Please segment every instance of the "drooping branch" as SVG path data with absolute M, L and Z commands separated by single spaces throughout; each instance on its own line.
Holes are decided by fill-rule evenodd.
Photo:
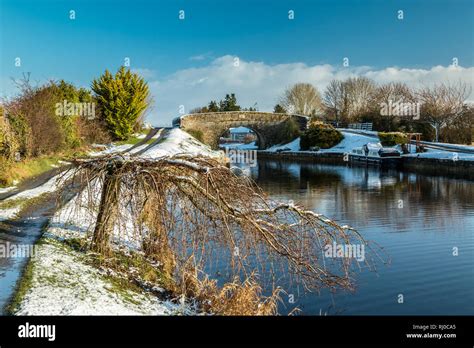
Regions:
M 111 240 L 134 237 L 147 255 L 166 264 L 169 272 L 177 272 L 192 257 L 202 265 L 218 254 L 228 257 L 235 274 L 250 274 L 257 268 L 273 267 L 277 264 L 288 272 L 283 272 L 303 282 L 307 288 L 351 288 L 353 284 L 351 275 L 354 258 L 346 257 L 328 259 L 324 257 L 324 246 L 331 244 L 360 244 L 366 247 L 365 264 L 370 266 L 373 255 L 377 256 L 358 232 L 347 226 L 341 226 L 325 216 L 304 209 L 298 205 L 272 201 L 251 179 L 237 176 L 219 162 L 210 158 L 181 155 L 154 159 L 131 158 L 123 156 L 107 156 L 90 160 L 77 161 L 73 179 L 84 184 L 94 181 L 95 196 L 102 191 L 100 204 L 89 203 L 90 209 L 99 211 L 91 243 L 97 252 L 105 251 Z M 93 202 L 90 198 L 85 201 Z

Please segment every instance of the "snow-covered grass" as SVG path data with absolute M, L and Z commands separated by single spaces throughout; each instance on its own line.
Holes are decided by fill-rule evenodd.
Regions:
M 24 204 L 25 204 L 30 200 L 38 197 L 44 194 L 51 193 L 57 190 L 59 182 L 67 179 L 67 176 L 60 177 L 64 174 L 57 174 L 49 179 L 46 183 L 37 187 L 19 192 L 2 201 L 2 203 L 10 205 L 7 209 L 0 204 L 0 222 L 14 218 L 21 210 Z M 108 154 L 117 152 L 132 146 L 133 145 L 125 144 L 127 145 L 113 146 L 104 151 L 94 152 L 90 155 L 94 156 L 98 156 L 98 154 Z M 0 189 L 0 193 L 8 192 L 16 189 L 16 186 L 12 186 L 5 189 Z M 57 163 L 64 165 L 70 164 L 70 162 L 60 160 Z
M 426 144 L 433 145 L 442 145 L 451 149 L 457 149 L 461 151 L 465 150 L 469 150 L 474 151 L 474 146 L 468 145 L 456 144 L 446 143 L 442 143 L 426 142 L 427 141 L 423 142 Z
M 331 148 L 327 149 L 322 149 L 319 151 L 324 152 L 349 153 L 355 148 L 363 146 L 364 144 L 377 142 L 377 139 L 373 138 L 373 137 L 357 134 L 342 131 L 344 138 L 340 143 Z
M 156 158 L 164 156 L 169 156 L 179 154 L 188 154 L 198 156 L 220 157 L 224 156 L 222 152 L 212 150 L 209 146 L 203 144 L 187 133 L 178 128 L 173 128 L 165 139 L 160 143 L 143 153 L 140 157 L 145 158 Z
M 0 186 L 0 194 L 7 193 L 17 188 L 15 187 L 17 186 L 9 186 L 11 187 L 1 188 Z
M 102 270 L 90 264 L 90 256 L 69 246 L 68 241 L 78 240 L 87 241 L 87 232 L 93 228 L 96 214 L 84 206 L 90 197 L 86 193 L 79 196 L 82 203 L 79 208 L 71 201 L 55 213 L 46 232 L 38 243 L 35 256 L 30 262 L 31 272 L 18 300 L 14 314 L 21 315 L 160 315 L 183 315 L 196 314 L 189 305 L 174 303 L 168 300 L 160 300 L 157 296 L 142 288 L 117 288 L 116 283 L 122 280 L 119 275 Z M 214 151 L 179 129 L 173 129 L 164 140 L 143 154 L 142 157 L 151 158 L 182 153 L 215 157 L 222 156 L 222 152 Z M 49 192 L 57 188 L 53 178 L 43 186 L 22 193 L 21 197 L 31 197 L 42 192 Z M 120 239 L 122 245 L 133 246 L 133 236 L 115 236 Z M 100 187 L 92 183 L 90 195 L 99 196 Z M 120 145 L 106 151 L 118 151 Z
M 100 151 L 92 151 L 87 154 L 92 157 L 96 157 L 105 155 L 113 153 L 125 151 L 132 147 L 134 145 L 132 144 L 124 144 L 120 145 L 112 145 L 107 147 L 107 149 Z
M 327 149 L 320 149 L 319 152 L 340 153 L 344 153 L 351 152 L 353 148 L 360 147 L 370 142 L 376 142 L 376 140 L 372 137 L 359 134 L 355 134 L 342 131 L 344 138 L 340 143 L 331 148 Z M 300 138 L 298 138 L 287 144 L 273 146 L 265 151 L 275 152 L 283 150 L 288 151 L 300 151 Z
M 373 131 L 357 129 L 343 128 L 338 128 L 339 131 L 346 132 L 356 132 L 362 135 L 377 136 L 378 138 L 378 131 Z
M 187 306 L 174 303 L 168 300 L 161 300 L 151 292 L 139 291 L 119 285 L 116 275 L 101 270 L 87 263 L 87 255 L 72 248 L 54 239 L 54 235 L 42 239 L 35 250 L 35 256 L 30 262 L 31 272 L 28 287 L 14 310 L 14 315 L 172 315 L 193 314 Z
M 298 138 L 287 144 L 279 145 L 275 145 L 267 149 L 267 151 L 274 152 L 283 150 L 290 151 L 299 151 L 300 149 L 300 138 Z
M 317 152 L 326 153 L 350 153 L 355 148 L 360 147 L 368 143 L 377 143 L 376 139 L 368 135 L 372 134 L 376 136 L 377 132 L 373 131 L 362 131 L 358 134 L 356 134 L 342 130 L 341 132 L 345 138 L 340 143 L 329 149 L 321 149 Z M 474 154 L 459 153 L 427 148 L 425 153 L 414 153 L 402 156 L 425 158 L 450 159 L 457 160 L 474 161 Z M 285 151 L 297 152 L 300 151 L 300 138 L 298 138 L 287 144 L 273 146 L 266 150 L 270 152 Z M 474 150 L 474 146 L 451 144 L 441 144 L 448 146 L 453 149 L 465 150 L 470 149 Z M 395 147 L 401 152 L 400 146 Z M 429 144 L 438 145 L 435 143 L 431 143 Z M 414 145 L 410 148 L 414 149 Z
M 2 221 L 9 220 L 13 218 L 20 212 L 21 208 L 21 206 L 16 206 L 16 207 L 1 209 L 0 210 L 0 222 Z
M 52 177 L 47 182 L 40 186 L 36 187 L 32 189 L 22 191 L 6 199 L 6 201 L 16 199 L 29 199 L 38 197 L 43 194 L 53 192 L 57 190 L 60 181 L 61 176 L 64 176 L 63 179 L 67 179 L 68 174 L 59 174 Z

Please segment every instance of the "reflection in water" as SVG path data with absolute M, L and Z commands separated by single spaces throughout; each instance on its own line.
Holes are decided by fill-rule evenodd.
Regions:
M 297 300 L 295 304 L 306 314 L 319 314 L 320 310 L 331 313 L 358 314 L 474 314 L 474 294 L 472 290 L 474 283 L 474 182 L 440 177 L 433 177 L 391 170 L 383 171 L 375 168 L 314 164 L 299 164 L 271 161 L 259 161 L 259 166 L 251 169 L 251 175 L 263 190 L 276 199 L 290 199 L 340 222 L 357 228 L 366 239 L 373 241 L 383 247 L 390 257 L 391 265 L 379 265 L 377 273 L 362 271 L 357 278 L 358 288 L 355 293 L 319 294 L 304 294 L 294 289 Z M 398 294 L 404 294 L 404 304 L 397 303 Z M 460 251 L 457 257 L 453 255 L 453 247 Z

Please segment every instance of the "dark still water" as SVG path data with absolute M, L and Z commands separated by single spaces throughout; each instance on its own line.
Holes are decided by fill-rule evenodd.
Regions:
M 386 315 L 416 314 L 423 315 L 437 314 L 441 315 L 474 314 L 474 182 L 394 171 L 382 171 L 376 168 L 338 166 L 334 165 L 298 164 L 270 161 L 259 161 L 258 166 L 251 169 L 250 175 L 272 198 L 295 201 L 314 211 L 324 214 L 342 224 L 348 224 L 355 228 L 368 240 L 376 242 L 385 249 L 391 261 L 390 265 L 379 264 L 376 273 L 364 270 L 356 274 L 357 288 L 355 292 L 340 292 L 333 294 L 323 290 L 320 294 L 306 293 L 293 289 L 296 305 L 306 314 Z M 398 303 L 399 294 L 403 295 L 403 304 Z M 455 246 L 458 250 L 458 256 L 452 255 Z

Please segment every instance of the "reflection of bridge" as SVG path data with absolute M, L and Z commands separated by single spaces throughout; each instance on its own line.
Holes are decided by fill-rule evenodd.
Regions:
M 177 119 L 172 123 L 176 126 L 179 125 L 183 130 L 187 131 L 202 132 L 203 141 L 214 148 L 217 148 L 219 139 L 229 128 L 243 126 L 253 130 L 257 135 L 259 148 L 263 149 L 275 144 L 279 144 L 288 140 L 285 130 L 291 120 L 295 121 L 301 130 L 306 129 L 308 117 L 299 115 L 292 115 L 266 112 L 246 111 L 234 111 L 230 112 L 221 112 L 201 113 L 185 115 Z

